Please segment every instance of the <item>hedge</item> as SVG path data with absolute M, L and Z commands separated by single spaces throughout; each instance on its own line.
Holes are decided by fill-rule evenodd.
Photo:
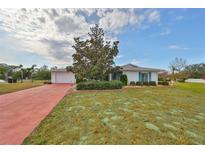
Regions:
M 127 85 L 128 81 L 127 76 L 126 74 L 122 74 L 120 77 L 120 81 L 125 85 Z
M 142 86 L 143 84 L 144 83 L 137 81 L 139 82 L 136 82 L 137 87 L 138 86 Z
M 145 82 L 141 82 L 137 81 L 139 82 L 131 81 L 130 84 L 131 85 L 144 86 L 142 85 L 149 86 L 156 86 L 156 82 L 155 81 Z
M 113 89 L 121 89 L 123 87 L 123 83 L 122 82 L 117 80 L 112 80 L 114 81 L 92 81 L 82 82 L 78 83 L 76 88 L 78 89 L 76 90 L 98 90 Z
M 134 83 L 136 82 L 132 81 L 131 80 L 130 85 L 134 86 L 136 84 Z

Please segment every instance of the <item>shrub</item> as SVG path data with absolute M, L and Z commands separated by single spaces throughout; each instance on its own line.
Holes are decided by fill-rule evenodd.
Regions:
M 156 86 L 156 82 L 155 81 L 151 81 L 150 80 L 149 85 L 154 86 Z
M 161 85 L 169 85 L 169 82 L 167 81 L 159 81 L 158 84 Z
M 136 81 L 132 81 L 131 80 L 130 85 L 134 86 L 135 84 L 136 86 L 135 82 Z
M 178 82 L 185 82 L 186 78 L 181 78 L 183 79 L 179 79 Z
M 52 84 L 52 82 L 50 81 L 45 81 L 44 84 Z
M 111 80 L 113 81 L 93 81 L 81 82 L 77 84 L 77 90 L 98 90 L 113 89 L 121 89 L 123 87 L 123 83 L 121 81 L 115 80 Z
M 120 77 L 120 81 L 125 85 L 127 85 L 128 81 L 127 76 L 126 74 L 122 74 Z
M 142 86 L 142 82 L 139 81 L 137 82 L 136 83 L 137 86 Z
M 149 82 L 143 82 L 143 85 L 148 86 L 149 86 Z

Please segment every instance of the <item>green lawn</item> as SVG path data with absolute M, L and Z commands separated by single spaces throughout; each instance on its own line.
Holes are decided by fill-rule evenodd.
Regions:
M 62 101 L 44 121 L 33 132 L 29 137 L 25 139 L 24 144 L 205 144 L 205 93 L 202 93 L 205 89 L 202 88 L 200 92 L 187 88 L 184 89 L 185 84 L 180 84 L 175 87 L 154 87 L 132 88 L 125 88 L 121 90 L 103 91 L 84 91 L 71 94 L 65 97 Z
M 33 81 L 35 82 L 27 81 L 22 82 L 24 83 L 17 82 L 19 83 L 0 83 L 0 95 L 3 94 L 17 91 L 30 88 L 43 85 L 43 81 Z
M 205 93 L 205 84 L 199 83 L 177 83 L 176 86 L 181 89 L 188 90 L 198 93 Z

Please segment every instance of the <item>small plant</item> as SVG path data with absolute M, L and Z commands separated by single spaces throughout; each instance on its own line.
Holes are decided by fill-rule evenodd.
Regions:
M 129 84 L 128 83 L 127 75 L 126 74 L 122 74 L 120 77 L 120 81 L 125 85 Z
M 161 85 L 169 85 L 169 82 L 167 81 L 159 81 L 158 84 Z
M 137 82 L 136 83 L 137 86 L 142 86 L 142 82 L 139 81 Z
M 135 81 L 131 81 L 130 84 L 130 85 L 135 86 L 135 84 L 136 86 Z
M 143 82 L 143 85 L 148 86 L 149 86 L 149 82 Z
M 154 81 L 150 81 L 149 84 L 151 86 L 156 86 L 156 82 Z

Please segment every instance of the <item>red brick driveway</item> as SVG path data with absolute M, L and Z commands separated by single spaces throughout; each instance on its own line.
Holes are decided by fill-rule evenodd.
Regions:
M 51 84 L 29 89 L 11 93 L 2 95 L 0 95 L 0 144 L 21 144 L 23 141 L 32 131 L 49 113 L 58 103 L 64 96 L 71 87 L 71 84 Z

